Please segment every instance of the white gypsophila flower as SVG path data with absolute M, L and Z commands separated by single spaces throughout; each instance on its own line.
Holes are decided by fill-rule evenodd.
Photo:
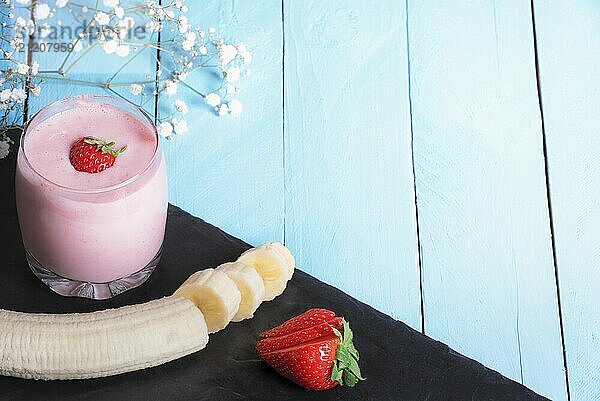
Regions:
M 176 82 L 172 80 L 168 80 L 165 84 L 165 91 L 167 94 L 167 95 L 171 96 L 177 93 L 177 84 Z
M 30 4 L 30 0 L 15 0 L 17 3 L 25 5 L 29 5 Z
M 237 49 L 232 45 L 225 44 L 219 46 L 219 59 L 220 63 L 222 66 L 226 66 L 228 64 L 236 57 L 237 53 Z
M 200 54 L 202 55 L 206 55 L 208 52 L 206 47 L 205 46 L 201 46 L 200 48 L 199 46 L 199 50 L 198 48 Z
M 9 45 L 14 49 L 18 49 L 16 48 L 21 47 L 24 45 L 24 41 L 23 36 L 20 35 L 20 34 L 12 37 L 9 43 Z
M 189 110 L 189 109 L 186 103 L 183 100 L 177 99 L 174 104 L 177 111 L 181 112 L 183 114 L 187 114 Z
M 68 2 L 68 0 L 56 0 L 56 7 L 58 8 L 62 8 L 66 6 Z
M 141 94 L 142 93 L 143 87 L 139 84 L 131 84 L 130 89 L 131 94 L 132 94 L 136 96 Z
M 124 16 L 125 12 L 123 8 L 121 7 L 117 7 L 114 9 L 115 15 L 118 17 L 116 18 L 122 19 Z
M 224 74 L 226 81 L 231 83 L 234 82 L 238 81 L 240 77 L 240 71 L 238 67 L 232 67 L 224 71 Z
M 47 19 L 51 11 L 50 7 L 45 3 L 37 3 L 34 8 L 33 13 L 35 20 L 42 20 Z
M 46 37 L 51 33 L 51 29 L 49 24 L 45 23 L 38 27 L 38 33 L 41 38 L 45 38 Z
M 236 116 L 240 114 L 243 110 L 243 108 L 242 104 L 239 100 L 235 99 L 233 99 L 229 101 L 228 105 L 229 111 L 232 115 Z
M 99 24 L 102 26 L 104 26 L 108 24 L 110 20 L 110 18 L 108 14 L 103 12 L 99 12 L 94 16 L 94 20 Z
M 26 93 L 24 89 L 18 88 L 13 88 L 11 91 L 10 96 L 10 100 L 19 103 L 23 103 L 26 98 Z
M 9 101 L 10 99 L 11 93 L 11 89 L 5 89 L 1 91 L 0 92 L 0 102 L 2 102 L 4 103 Z
M 32 19 L 26 20 L 21 17 L 17 17 L 13 25 L 15 30 L 16 31 L 25 30 L 28 36 L 29 35 L 33 34 L 35 30 L 35 24 Z
M 180 15 L 177 21 L 177 24 L 179 33 L 185 33 L 188 31 L 189 27 L 189 25 L 187 17 L 184 15 Z
M 206 94 L 205 100 L 207 104 L 214 107 L 218 106 L 221 102 L 221 100 L 220 96 L 216 93 L 211 93 L 207 95 Z
M 112 54 L 116 52 L 118 47 L 118 42 L 115 40 L 109 40 L 111 41 L 107 41 L 102 44 L 102 50 L 107 54 Z
M 27 22 L 25 19 L 20 16 L 15 20 L 14 24 L 14 28 L 17 29 L 25 28 L 27 26 Z
M 223 103 L 223 104 L 220 105 L 216 107 L 217 114 L 220 116 L 222 116 L 226 115 L 229 111 L 228 105 Z
M 118 57 L 125 57 L 129 55 L 130 51 L 130 46 L 128 45 L 119 45 L 116 50 L 116 52 L 115 52 Z
M 31 74 L 36 75 L 38 74 L 39 70 L 39 62 L 37 61 L 33 61 L 30 70 Z
M 180 8 L 180 11 L 184 13 L 187 13 L 189 9 L 188 8 L 186 5 L 182 5 Z
M 238 53 L 244 64 L 250 64 L 252 60 L 252 56 L 251 55 L 248 51 L 244 43 L 239 43 L 237 46 Z
M 27 21 L 26 30 L 28 34 L 29 35 L 33 35 L 35 31 L 35 25 L 34 21 L 30 19 L 30 20 Z
M 30 88 L 30 92 L 33 96 L 38 97 L 40 95 L 41 91 L 41 87 L 38 85 L 37 85 Z
M 184 40 L 182 43 L 182 48 L 187 51 L 191 50 L 193 47 L 195 43 L 196 39 L 196 34 L 193 32 L 187 32 L 184 36 Z
M 103 5 L 107 7 L 114 8 L 116 8 L 119 4 L 119 0 L 103 0 Z
M 188 132 L 188 128 L 187 123 L 185 120 L 178 120 L 174 117 L 172 120 L 173 127 L 176 134 L 181 135 L 185 134 Z
M 177 77 L 180 81 L 185 81 L 187 78 L 188 74 L 184 72 L 182 72 L 178 74 Z
M 0 159 L 2 159 L 6 157 L 9 153 L 10 145 L 8 141 L 0 141 Z
M 167 122 L 163 122 L 159 125 L 158 130 L 158 132 L 160 136 L 167 138 L 171 136 L 173 131 L 173 127 L 171 123 Z
M 245 53 L 241 53 L 240 56 L 241 57 L 244 64 L 250 64 L 252 61 L 252 55 L 248 52 L 243 52 Z
M 160 21 L 154 20 L 150 20 L 152 21 L 148 21 L 145 23 L 145 27 L 148 31 L 152 32 L 156 32 L 160 31 L 161 27 L 161 25 Z
M 117 24 L 117 26 L 115 26 L 116 37 L 121 40 L 125 40 L 127 39 L 128 31 L 124 26 Z
M 17 72 L 20 74 L 27 74 L 29 70 L 30 67 L 27 64 L 19 63 L 17 67 Z

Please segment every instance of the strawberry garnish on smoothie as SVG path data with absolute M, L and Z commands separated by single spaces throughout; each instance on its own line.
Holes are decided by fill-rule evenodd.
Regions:
M 98 173 L 112 166 L 118 156 L 126 150 L 127 146 L 124 146 L 117 150 L 113 149 L 114 141 L 108 142 L 102 139 L 91 137 L 83 137 L 74 142 L 70 149 L 69 159 L 73 167 L 78 171 L 92 173 Z

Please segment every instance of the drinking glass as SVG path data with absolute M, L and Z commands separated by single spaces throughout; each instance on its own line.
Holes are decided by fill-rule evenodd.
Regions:
M 107 299 L 140 285 L 146 281 L 159 262 L 164 236 L 167 212 L 167 185 L 165 164 L 156 128 L 153 122 L 139 107 L 119 98 L 102 95 L 82 95 L 62 99 L 43 108 L 28 121 L 20 141 L 15 179 L 17 210 L 27 261 L 31 270 L 41 281 L 58 294 L 96 299 Z M 70 187 L 54 182 L 35 169 L 28 158 L 28 137 L 36 126 L 59 113 L 66 113 L 91 102 L 110 106 L 126 113 L 145 125 L 153 134 L 156 146 L 151 160 L 138 172 L 124 181 L 111 186 L 84 190 Z M 52 133 L 39 130 L 33 135 L 49 135 Z M 98 119 L 107 117 L 98 115 Z

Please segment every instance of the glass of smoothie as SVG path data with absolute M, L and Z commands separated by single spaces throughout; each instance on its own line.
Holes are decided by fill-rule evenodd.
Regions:
M 38 278 L 54 291 L 62 295 L 101 299 L 107 299 L 142 284 L 154 270 L 160 258 L 167 213 L 167 185 L 165 165 L 155 125 L 147 115 L 133 104 L 115 97 L 98 95 L 82 95 L 62 99 L 43 108 L 30 119 L 21 138 L 18 154 L 15 181 L 18 217 L 29 267 Z

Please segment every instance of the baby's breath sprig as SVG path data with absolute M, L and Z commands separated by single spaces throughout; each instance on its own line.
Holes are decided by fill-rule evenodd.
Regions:
M 39 96 L 46 82 L 58 81 L 101 88 L 135 103 L 156 119 L 160 135 L 169 139 L 188 130 L 186 115 L 189 110 L 188 104 L 180 98 L 173 99 L 174 108 L 164 115 L 154 115 L 153 101 L 160 92 L 171 98 L 176 96 L 182 87 L 199 96 L 218 116 L 239 114 L 242 110 L 242 103 L 235 98 L 241 77 L 251 72 L 247 67 L 253 58 L 243 43 L 229 43 L 222 39 L 213 27 L 203 30 L 190 24 L 186 15 L 188 8 L 183 0 L 158 1 L 146 0 L 0 0 L 0 16 L 3 21 L 0 25 L 0 72 L 0 159 L 6 156 L 12 143 L 7 134 L 8 129 L 20 125 L 27 96 Z M 33 39 L 39 48 L 58 45 L 52 42 L 52 32 L 65 25 L 81 27 L 76 36 L 69 39 L 69 43 L 57 43 L 65 48 L 65 56 L 58 65 L 42 65 L 37 61 L 25 62 L 23 50 Z M 73 69 L 78 63 L 93 62 L 91 57 L 97 57 L 98 48 L 106 56 L 115 58 L 115 70 L 97 79 L 77 79 L 73 77 Z M 143 52 L 149 52 L 155 57 L 158 67 L 157 74 L 133 81 L 123 81 L 119 79 L 126 67 Z M 211 71 L 215 81 L 211 89 L 205 93 L 192 86 L 187 78 L 199 70 Z M 159 31 L 161 40 L 157 40 Z

